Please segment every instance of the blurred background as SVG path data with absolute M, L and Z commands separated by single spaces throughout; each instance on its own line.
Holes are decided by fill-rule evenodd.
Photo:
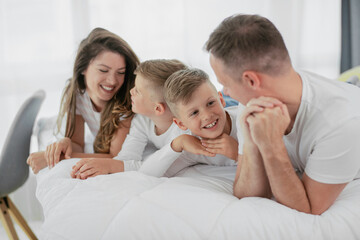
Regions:
M 0 149 L 3 144 L 8 130 L 15 115 L 23 101 L 39 88 L 46 91 L 47 96 L 38 117 L 51 117 L 58 113 L 61 94 L 66 80 L 71 77 L 76 50 L 80 42 L 95 27 L 105 28 L 119 35 L 129 43 L 142 61 L 157 58 L 176 58 L 194 67 L 201 68 L 207 72 L 218 89 L 221 89 L 209 65 L 208 54 L 203 47 L 210 34 L 225 17 L 238 13 L 260 14 L 270 19 L 282 33 L 293 63 L 296 69 L 308 70 L 333 79 L 337 78 L 340 73 L 341 39 L 341 0 L 336 0 L 136 0 L 0 0 L 0 102 L 3 110 L 0 119 Z M 27 220 L 42 220 L 41 208 L 36 203 L 34 195 L 36 181 L 30 176 L 28 183 L 14 194 L 13 199 Z

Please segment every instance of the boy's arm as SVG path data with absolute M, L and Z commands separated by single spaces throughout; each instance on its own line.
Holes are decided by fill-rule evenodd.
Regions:
M 171 144 L 172 143 L 169 143 L 147 157 L 146 161 L 143 162 L 139 170 L 141 172 L 148 175 L 158 177 L 162 177 L 168 169 L 173 163 L 181 154 L 181 152 L 177 152 L 172 149 Z
M 124 161 L 124 171 L 138 170 L 140 168 L 144 150 L 148 142 L 148 137 L 146 133 L 146 129 L 148 128 L 147 123 L 147 119 L 141 115 L 137 114 L 132 120 L 130 129 L 128 134 L 122 146 L 121 150 L 118 154 L 114 159 Z
M 177 166 L 180 166 L 179 163 L 180 160 L 176 160 L 180 157 L 182 151 L 185 150 L 194 154 L 202 154 L 208 156 L 214 156 L 216 155 L 205 150 L 205 147 L 201 143 L 201 141 L 197 138 L 188 134 L 182 134 L 174 139 L 172 142 L 166 145 L 151 155 L 143 162 L 141 167 L 139 171 L 140 171 L 148 175 L 159 177 L 163 176 L 170 167 L 174 162 L 178 162 Z M 180 170 L 185 167 L 186 166 L 181 166 Z

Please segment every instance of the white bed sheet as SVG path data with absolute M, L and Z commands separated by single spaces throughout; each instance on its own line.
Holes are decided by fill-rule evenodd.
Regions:
M 347 186 L 331 208 L 320 216 L 311 215 L 298 212 L 281 205 L 272 200 L 260 198 L 245 198 L 240 200 L 232 195 L 232 183 L 235 172 L 235 167 L 195 166 L 185 170 L 175 178 L 157 178 L 145 175 L 138 172 L 129 172 L 100 176 L 86 180 L 71 179 L 69 172 L 78 159 L 71 159 L 61 162 L 51 170 L 44 169 L 37 176 L 38 185 L 36 194 L 43 207 L 45 218 L 40 235 L 40 239 L 189 239 L 277 239 L 327 239 L 360 239 L 360 180 L 354 181 Z

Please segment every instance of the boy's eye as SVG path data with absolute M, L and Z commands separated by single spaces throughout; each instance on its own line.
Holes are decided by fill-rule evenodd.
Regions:
M 195 111 L 191 112 L 190 116 L 195 116 L 198 112 L 199 111 Z
M 210 106 L 214 105 L 215 101 L 211 101 L 207 104 Z

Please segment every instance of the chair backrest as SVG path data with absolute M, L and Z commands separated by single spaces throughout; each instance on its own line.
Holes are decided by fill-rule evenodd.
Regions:
M 43 90 L 39 90 L 24 102 L 18 112 L 9 130 L 0 158 L 0 197 L 5 196 L 14 191 L 25 183 L 29 174 L 29 167 L 26 162 L 29 155 L 31 136 L 35 120 L 45 96 L 45 92 Z

